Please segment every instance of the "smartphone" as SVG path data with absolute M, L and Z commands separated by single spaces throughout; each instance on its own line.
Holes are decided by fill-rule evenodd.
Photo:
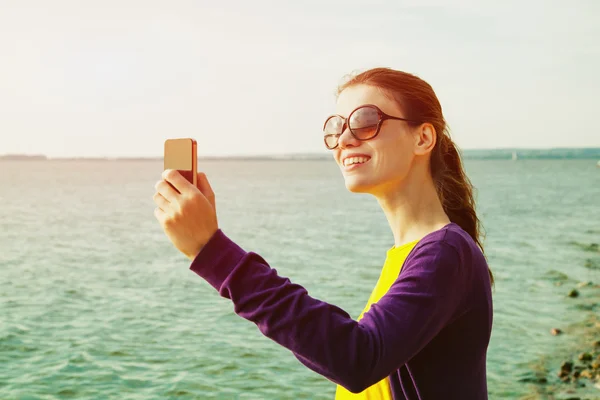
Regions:
M 195 139 L 189 138 L 176 138 L 172 139 L 167 139 L 164 144 L 164 170 L 169 169 L 178 170 L 182 176 L 195 186 L 197 186 L 197 143 Z

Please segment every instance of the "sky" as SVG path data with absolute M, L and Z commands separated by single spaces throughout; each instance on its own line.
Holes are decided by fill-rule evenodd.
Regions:
M 322 138 L 322 123 L 335 109 L 335 90 L 346 74 L 374 67 L 389 67 L 415 74 L 432 85 L 440 101 L 453 138 L 461 149 L 502 148 L 600 147 L 600 134 L 596 117 L 600 114 L 600 1 L 470 1 L 416 0 L 412 1 L 320 0 L 291 1 L 117 0 L 88 1 L 0 0 L 0 154 L 42 154 L 52 157 L 161 157 L 166 138 L 192 137 L 198 141 L 198 155 L 234 155 L 300 153 L 326 153 Z

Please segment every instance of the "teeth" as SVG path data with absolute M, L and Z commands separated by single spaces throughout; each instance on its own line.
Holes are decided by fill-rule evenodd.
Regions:
M 369 158 L 367 157 L 353 157 L 349 158 L 346 158 L 344 161 L 344 166 L 347 166 L 358 163 L 363 163 L 369 160 Z

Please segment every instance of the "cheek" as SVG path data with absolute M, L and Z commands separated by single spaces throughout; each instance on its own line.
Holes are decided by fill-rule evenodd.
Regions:
M 388 157 L 385 164 L 385 169 L 388 174 L 395 174 L 404 175 L 408 169 L 411 162 L 401 155 L 399 154 L 393 157 Z
M 385 153 L 381 157 L 377 166 L 377 169 L 381 171 L 383 179 L 388 180 L 402 179 L 402 177 L 406 176 L 411 167 L 412 157 L 411 152 L 405 151 L 398 147 L 394 148 L 390 146 Z

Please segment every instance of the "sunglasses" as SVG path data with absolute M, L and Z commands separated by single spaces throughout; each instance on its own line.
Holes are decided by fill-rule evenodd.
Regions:
M 351 134 L 358 140 L 364 141 L 376 137 L 380 130 L 383 121 L 390 119 L 400 120 L 419 124 L 421 122 L 403 118 L 391 116 L 383 112 L 376 105 L 366 104 L 358 107 L 351 112 L 347 119 L 338 115 L 333 115 L 327 118 L 324 125 L 324 141 L 327 148 L 331 150 L 336 148 L 339 142 L 339 138 L 347 126 Z

